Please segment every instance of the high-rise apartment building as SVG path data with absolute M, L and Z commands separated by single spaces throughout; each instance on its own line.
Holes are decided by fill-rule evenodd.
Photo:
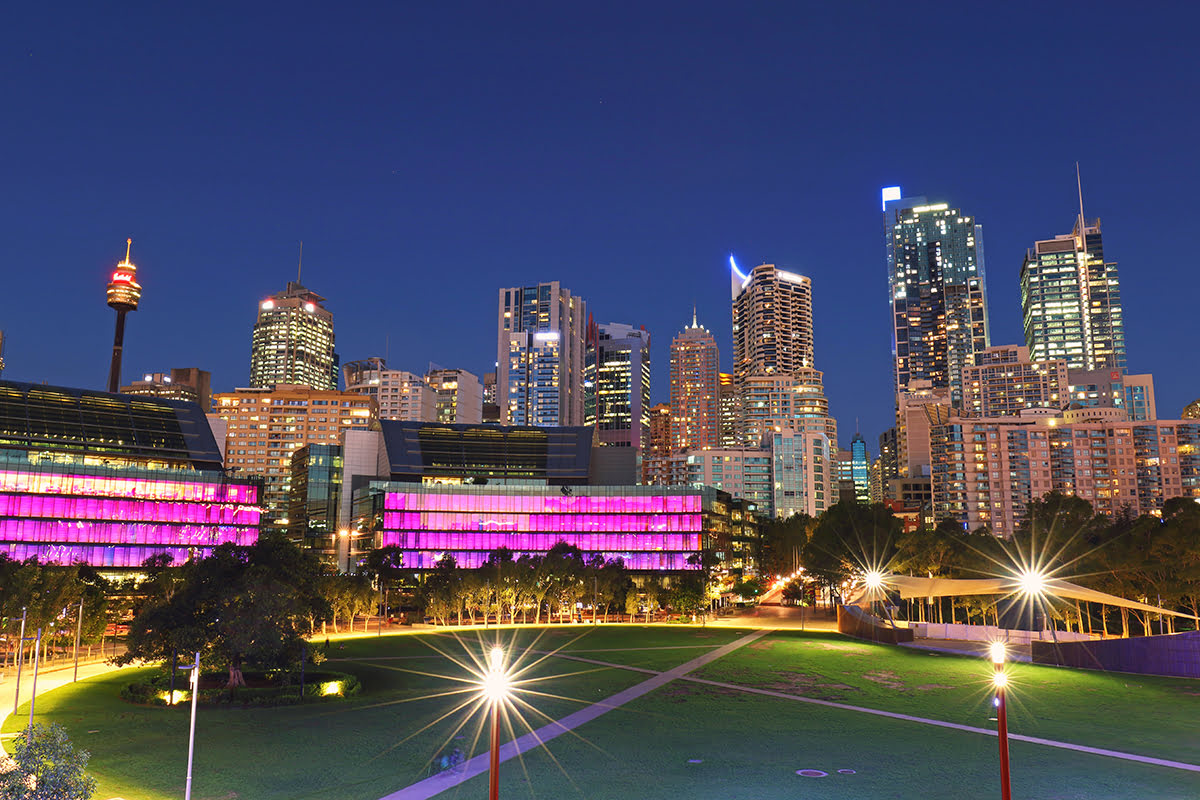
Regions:
M 1062 359 L 1070 369 L 1125 371 L 1126 366 L 1125 344 L 1117 265 L 1104 259 L 1100 220 L 1085 225 L 1081 210 L 1071 233 L 1036 242 L 1026 255 L 1020 273 L 1021 294 L 1025 339 L 1033 361 Z
M 261 476 L 264 481 L 264 523 L 286 526 L 292 454 L 307 444 L 338 444 L 345 430 L 367 430 L 377 418 L 377 407 L 372 397 L 354 393 L 312 389 L 308 387 L 280 385 L 273 388 L 246 388 L 213 395 L 213 416 L 226 422 L 225 467 L 241 476 Z
M 1200 398 L 1184 407 L 1182 414 L 1182 418 L 1186 420 L 1195 419 L 1200 419 Z
M 297 282 L 288 282 L 286 290 L 260 302 L 257 320 L 253 328 L 250 379 L 250 388 L 269 388 L 276 385 L 303 386 L 320 390 L 336 390 L 338 383 L 338 357 L 334 351 L 333 315 L 321 304 L 326 300 Z
M 596 427 L 599 441 L 603 445 L 635 448 L 640 451 L 649 434 L 650 416 L 650 335 L 645 329 L 617 323 L 597 324 L 589 320 L 584 374 L 585 424 Z
M 990 345 L 981 226 L 971 217 L 945 203 L 930 203 L 923 197 L 904 198 L 898 186 L 882 190 L 890 300 L 892 308 L 893 352 L 895 365 L 894 386 L 897 393 L 903 392 L 912 381 L 927 380 L 935 388 L 949 387 L 955 407 L 963 402 L 962 369 L 972 363 L 973 355 Z
M 427 385 L 422 377 L 408 371 L 388 369 L 384 358 L 372 357 L 364 360 L 349 362 L 341 367 L 347 393 L 369 396 L 375 400 L 379 418 L 400 421 L 429 422 L 437 421 L 436 393 Z
M 734 349 L 734 375 L 739 382 L 752 374 L 792 374 L 803 368 L 812 368 L 814 364 L 812 285 L 808 277 L 777 268 L 774 264 L 761 264 L 746 274 L 741 273 L 731 256 L 732 325 Z
M 159 397 L 198 403 L 205 413 L 211 412 L 211 377 L 210 372 L 196 368 L 172 368 L 169 373 L 145 373 L 142 379 L 120 388 L 120 393 L 127 394 Z
M 584 405 L 583 382 L 586 303 L 553 281 L 532 286 L 500 289 L 499 295 L 497 370 L 497 397 L 501 424 L 535 426 L 578 426 L 584 424 Z
M 667 402 L 652 406 L 649 413 L 648 433 L 642 450 L 642 485 L 674 485 L 670 460 L 672 455 L 671 407 Z
M 720 442 L 720 424 L 718 390 L 719 382 L 719 350 L 713 335 L 698 323 L 694 313 L 692 325 L 675 337 L 670 346 L 670 397 L 672 449 L 676 451 L 718 447 Z
M 741 393 L 734 376 L 730 373 L 718 373 L 718 400 L 719 430 L 718 439 L 720 448 L 737 448 L 742 440 L 740 432 L 742 413 L 742 402 Z
M 457 369 L 436 368 L 431 370 L 424 376 L 424 381 L 435 394 L 436 416 L 435 421 L 445 423 L 458 423 L 477 424 L 482 422 L 482 384 L 477 376 L 465 370 Z
M 1120 415 L 1116 410 L 1067 410 L 1059 417 L 1031 413 L 1020 419 L 950 419 L 931 430 L 934 461 L 932 481 L 934 511 L 939 519 L 954 519 L 970 531 L 986 525 L 997 536 L 1010 537 L 1026 515 L 1029 502 L 1053 491 L 1084 498 L 1100 513 L 1113 516 L 1126 512 L 1160 515 L 1165 501 L 1174 497 L 1200 498 L 1200 422 L 1162 420 L 1141 422 L 1105 418 L 1106 413 Z
M 1043 361 L 1031 361 L 1028 348 L 1020 346 L 997 346 L 988 348 L 975 354 L 973 363 L 964 368 L 964 409 L 974 415 L 988 417 L 1017 415 L 1028 408 L 1049 408 L 1060 409 L 1068 403 L 1068 371 L 1065 361 L 1058 359 Z
M 932 461 L 930 446 L 930 426 L 947 420 L 952 411 L 949 388 L 933 388 L 928 381 L 913 381 L 908 390 L 897 395 L 897 470 L 900 477 L 909 479 L 928 478 Z
M 828 402 L 824 394 L 822 372 L 812 369 L 799 369 L 791 374 L 774 374 L 760 373 L 747 376 L 741 385 L 741 433 L 746 446 L 759 446 L 768 433 L 778 428 L 824 433 L 836 449 L 837 435 L 837 422 L 829 414 Z

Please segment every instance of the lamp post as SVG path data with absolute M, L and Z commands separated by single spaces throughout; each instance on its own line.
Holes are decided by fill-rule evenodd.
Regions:
M 1009 771 L 1009 760 L 1006 712 L 1006 699 L 1005 695 L 1008 677 L 1004 669 L 1006 650 L 1004 642 L 993 642 L 990 649 L 991 658 L 994 666 L 993 684 L 996 690 L 995 704 L 997 712 L 999 750 L 1001 773 L 1001 800 L 1011 800 L 1011 791 Z
M 190 800 L 191 796 L 193 756 L 194 752 L 194 741 L 197 701 L 199 690 L 198 684 L 200 664 L 200 653 L 196 652 L 193 664 L 178 667 L 179 669 L 191 671 L 190 681 L 192 688 L 191 709 L 187 766 L 185 789 L 185 800 Z
M 347 553 L 346 564 L 346 568 L 342 570 L 341 561 L 341 545 L 335 546 L 335 563 L 336 567 L 339 572 L 349 572 L 349 531 L 346 529 L 342 529 L 338 532 L 338 536 L 343 543 L 345 543 Z
M 497 646 L 492 648 L 489 654 L 489 669 L 482 682 L 483 693 L 489 704 L 491 722 L 489 776 L 489 800 L 498 800 L 498 778 L 500 739 L 499 711 L 509 692 L 510 680 L 504 665 L 504 650 Z
M 34 642 L 34 661 L 33 665 L 34 671 L 31 696 L 27 743 L 32 744 L 33 724 L 39 666 L 39 657 L 42 638 L 42 628 L 37 629 L 36 637 L 30 637 Z
M 23 651 L 23 647 L 27 609 L 23 606 L 20 633 L 17 642 L 17 669 L 13 713 L 15 715 L 17 711 L 20 691 L 20 682 L 24 655 Z
M 80 599 L 79 610 L 77 618 L 77 628 L 74 646 L 74 665 L 73 682 L 77 681 L 78 671 L 78 657 L 81 634 L 81 627 L 84 601 Z

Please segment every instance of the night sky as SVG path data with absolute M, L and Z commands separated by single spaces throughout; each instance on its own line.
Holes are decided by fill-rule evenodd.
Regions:
M 347 8 L 347 4 L 146 4 L 134 12 L 87 3 L 23 4 L 6 9 L 0 29 L 3 163 L 0 326 L 7 338 L 5 378 L 102 389 L 107 377 L 114 314 L 103 302 L 106 280 L 129 235 L 145 296 L 128 323 L 123 380 L 184 365 L 209 369 L 215 391 L 246 385 L 256 303 L 295 278 L 298 242 L 304 240 L 304 284 L 329 299 L 342 362 L 388 353 L 390 366 L 423 372 L 430 362 L 484 373 L 495 361 L 497 288 L 556 279 L 587 300 L 596 319 L 644 325 L 653 333 L 654 399 L 667 398 L 667 346 L 698 306 L 700 322 L 715 332 L 726 368 L 731 360 L 728 254 L 746 268 L 766 260 L 813 278 L 817 359 L 845 444 L 859 420 L 872 452 L 892 413 L 889 313 L 879 190 L 888 184 L 960 207 L 983 223 L 993 344 L 1021 342 L 1018 269 L 1033 240 L 1069 232 L 1077 211 L 1074 163 L 1081 162 L 1086 214 L 1102 217 L 1106 256 L 1120 264 L 1130 372 L 1154 372 L 1160 417 L 1173 417 L 1200 395 L 1196 237 L 1200 82 L 1193 37 L 1200 23 L 1199 4 L 967 3 L 432 3 Z

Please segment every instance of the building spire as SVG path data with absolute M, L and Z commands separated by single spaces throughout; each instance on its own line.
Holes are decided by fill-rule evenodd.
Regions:
M 125 258 L 124 263 L 128 264 L 130 257 L 130 252 L 132 240 L 131 238 L 127 238 L 127 250 Z
M 299 244 L 299 253 L 297 273 L 297 280 L 296 282 L 299 286 L 301 283 L 302 260 L 303 252 L 303 241 L 301 240 Z
M 693 308 L 693 320 L 692 327 L 695 328 L 699 327 L 697 320 L 697 310 L 695 302 Z

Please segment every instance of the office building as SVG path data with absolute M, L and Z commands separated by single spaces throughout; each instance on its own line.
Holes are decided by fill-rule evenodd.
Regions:
M 1036 242 L 1026 255 L 1020 271 L 1021 295 L 1025 340 L 1034 361 L 1063 360 L 1070 369 L 1124 371 L 1126 367 L 1125 343 L 1117 264 L 1105 261 L 1099 219 L 1085 225 L 1081 210 L 1071 233 Z
M 333 315 L 322 305 L 325 299 L 296 282 L 288 282 L 285 290 L 260 302 L 256 322 L 253 329 L 250 375 L 250 388 L 269 388 L 278 385 L 302 386 L 317 390 L 332 391 L 338 387 L 338 357 L 334 350 Z
M 871 502 L 870 493 L 870 460 L 865 439 L 857 431 L 851 442 L 850 476 L 854 491 L 853 495 L 857 502 L 864 504 Z
M 685 467 L 679 479 L 681 485 L 708 486 L 727 492 L 734 497 L 752 501 L 768 515 L 773 499 L 771 451 L 763 448 L 718 448 L 703 450 L 689 450 L 679 455 Z
M 971 217 L 945 203 L 930 203 L 923 197 L 904 198 L 898 186 L 882 190 L 889 285 L 892 319 L 895 392 L 902 393 L 913 381 L 927 381 L 935 389 L 948 388 L 953 406 L 961 406 L 964 397 L 962 370 L 973 361 L 974 354 L 990 346 L 981 226 Z
M 264 522 L 286 527 L 292 458 L 296 450 L 310 444 L 338 445 L 345 430 L 367 430 L 377 418 L 377 407 L 372 397 L 354 393 L 312 389 L 308 387 L 280 385 L 273 388 L 245 388 L 213 395 L 213 416 L 226 423 L 225 467 L 240 476 L 260 476 L 264 483 Z
M 745 274 L 741 273 L 731 256 L 732 325 L 734 352 L 733 374 L 739 383 L 751 374 L 776 374 L 791 375 L 803 368 L 812 368 L 814 364 L 812 285 L 808 277 L 777 268 L 774 264 L 760 264 Z
M 330 561 L 334 560 L 337 549 L 336 537 L 345 524 L 340 518 L 340 509 L 344 466 L 341 446 L 337 444 L 313 444 L 305 445 L 293 451 L 289 467 L 290 477 L 288 498 L 287 527 L 289 538 L 303 547 L 325 553 Z
M 584 424 L 584 400 L 583 387 L 585 322 L 587 318 L 586 303 L 553 281 L 532 286 L 500 289 L 499 296 L 497 370 L 497 403 L 500 408 L 500 422 L 505 425 L 572 426 Z
M 1019 419 L 951 419 L 933 427 L 932 500 L 937 519 L 954 519 L 970 531 L 985 526 L 998 536 L 1010 537 L 1027 514 L 1029 502 L 1054 491 L 1086 499 L 1098 512 L 1114 518 L 1122 513 L 1161 515 L 1164 501 L 1176 497 L 1200 498 L 1200 422 L 1159 420 L 1138 423 L 1119 418 L 1123 413 L 1113 409 L 1069 409 L 1057 417 L 1034 412 Z
M 145 373 L 142 379 L 120 388 L 121 393 L 179 400 L 198 403 L 205 413 L 211 412 L 211 377 L 209 371 L 192 368 L 172 368 L 169 373 Z
M 429 371 L 424 377 L 424 381 L 435 394 L 435 421 L 444 423 L 477 424 L 482 422 L 482 384 L 477 376 L 465 370 L 437 368 Z
M 883 499 L 888 499 L 888 481 L 899 476 L 899 458 L 898 453 L 899 447 L 896 428 L 892 427 L 881 433 L 878 439 L 881 489 Z
M 243 475 L 230 477 L 223 471 L 219 449 L 201 408 L 195 403 L 0 380 L 0 553 L 20 562 L 30 558 L 67 565 L 81 563 L 100 568 L 139 568 L 147 558 L 167 553 L 175 564 L 209 555 L 215 546 L 226 543 L 249 545 L 258 540 L 261 484 Z
M 644 441 L 649 435 L 650 413 L 650 335 L 645 329 L 616 323 L 599 324 L 589 321 L 584 376 L 585 424 L 596 428 L 601 445 L 631 448 L 640 453 Z
M 435 421 L 437 413 L 437 397 L 433 389 L 428 386 L 422 377 L 408 371 L 388 369 L 384 359 L 373 357 L 364 360 L 349 362 L 341 367 L 347 392 L 371 397 L 376 402 L 379 418 L 401 421 Z
M 670 405 L 673 451 L 716 447 L 720 444 L 719 390 L 719 350 L 713 335 L 698 323 L 694 312 L 692 325 L 675 337 L 670 346 Z
M 483 423 L 499 424 L 500 418 L 500 411 L 497 403 L 496 370 L 484 374 L 482 389 L 482 419 Z

